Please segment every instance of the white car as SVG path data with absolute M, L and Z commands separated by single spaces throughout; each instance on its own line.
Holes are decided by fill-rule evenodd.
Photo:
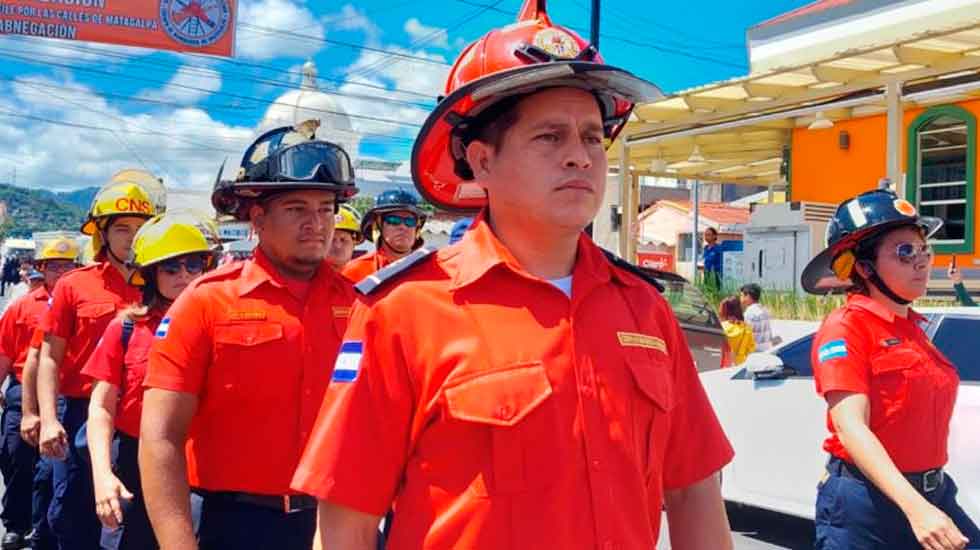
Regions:
M 724 498 L 729 501 L 813 520 L 817 485 L 824 471 L 828 456 L 821 449 L 827 434 L 825 401 L 816 394 L 810 360 L 812 333 L 770 352 L 753 354 L 743 366 L 701 373 L 701 380 L 736 453 L 734 461 L 723 470 L 722 489 Z M 958 501 L 972 519 L 980 522 L 980 357 L 976 343 L 980 335 L 980 308 L 938 308 L 920 310 L 929 320 L 926 331 L 935 344 L 958 367 L 961 383 L 950 432 L 948 470 L 960 489 Z

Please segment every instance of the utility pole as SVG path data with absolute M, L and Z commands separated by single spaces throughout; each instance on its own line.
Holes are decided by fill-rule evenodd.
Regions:
M 592 0 L 591 17 L 591 24 L 590 43 L 597 51 L 599 49 L 600 29 L 600 0 Z

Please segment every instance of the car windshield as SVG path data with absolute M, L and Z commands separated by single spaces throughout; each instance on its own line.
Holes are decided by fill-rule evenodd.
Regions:
M 700 292 L 688 282 L 683 280 L 668 279 L 661 277 L 656 277 L 664 287 L 663 296 L 667 299 L 680 323 L 715 328 L 720 327 L 720 323 L 711 307 Z

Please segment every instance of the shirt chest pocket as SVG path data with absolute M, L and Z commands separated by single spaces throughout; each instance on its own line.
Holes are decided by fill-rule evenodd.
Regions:
M 534 469 L 535 456 L 541 452 L 536 446 L 547 448 L 556 428 L 553 408 L 548 406 L 553 390 L 544 366 L 539 362 L 516 365 L 500 370 L 479 374 L 444 389 L 446 412 L 451 422 L 459 422 L 464 430 L 461 434 L 465 437 L 468 431 L 472 441 L 485 441 L 489 448 L 474 466 L 478 470 L 469 487 L 480 496 L 512 494 L 540 487 L 547 477 L 546 472 L 528 471 Z
M 116 310 L 115 304 L 111 303 L 88 303 L 80 306 L 77 311 L 76 316 L 78 324 L 76 334 L 84 333 L 93 330 L 100 332 L 96 337 L 101 337 L 101 332 L 111 319 Z
M 885 418 L 892 417 L 909 409 L 909 404 L 913 401 L 920 403 L 930 402 L 934 399 L 929 376 L 928 356 L 922 351 L 907 343 L 881 350 L 871 357 L 871 390 L 872 422 L 876 422 L 875 414 L 884 415 Z
M 242 391 L 247 395 L 249 388 L 265 385 L 272 375 L 270 370 L 277 361 L 285 360 L 284 337 L 283 325 L 267 321 L 216 325 L 214 331 L 214 360 L 213 364 L 214 380 L 221 390 Z
M 634 448 L 642 470 L 648 478 L 659 473 L 659 469 L 654 466 L 663 463 L 669 432 L 669 412 L 674 408 L 675 400 L 670 360 L 662 353 L 637 350 L 627 354 L 626 361 L 635 386 L 630 399 L 629 414 L 633 431 Z

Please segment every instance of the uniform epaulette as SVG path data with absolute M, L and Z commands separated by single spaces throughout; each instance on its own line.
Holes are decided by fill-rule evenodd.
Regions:
M 194 282 L 198 286 L 203 283 L 232 279 L 238 276 L 244 267 L 246 262 L 238 261 L 221 266 L 204 273 Z
M 607 250 L 603 249 L 603 252 L 607 258 L 613 265 L 629 272 L 639 277 L 653 286 L 660 292 L 664 291 L 663 285 L 653 277 L 638 267 Z
M 368 295 L 385 285 L 389 281 L 396 278 L 401 274 L 424 261 L 438 250 L 434 248 L 421 247 L 408 255 L 392 263 L 367 277 L 355 285 L 355 289 L 362 295 Z

